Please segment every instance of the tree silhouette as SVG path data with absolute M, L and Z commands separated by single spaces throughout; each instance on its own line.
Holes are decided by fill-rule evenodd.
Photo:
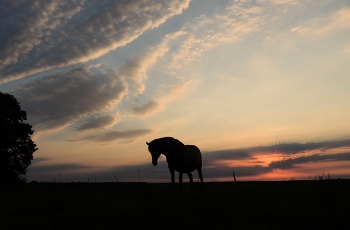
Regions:
M 24 122 L 26 119 L 26 112 L 21 109 L 19 104 L 15 97 L 9 94 L 0 92 L 0 164 L 0 182 L 8 182 L 21 180 L 25 180 L 25 176 L 27 171 L 27 167 L 30 165 L 33 158 L 33 153 L 37 150 L 36 145 L 32 140 L 31 136 L 33 133 L 32 126 Z

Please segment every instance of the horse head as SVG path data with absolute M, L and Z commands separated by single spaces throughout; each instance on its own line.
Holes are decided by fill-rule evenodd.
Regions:
M 155 167 L 157 164 L 158 158 L 160 157 L 161 153 L 161 151 L 155 146 L 150 143 L 146 142 L 147 146 L 148 144 L 148 149 L 151 154 L 152 158 L 152 163 Z

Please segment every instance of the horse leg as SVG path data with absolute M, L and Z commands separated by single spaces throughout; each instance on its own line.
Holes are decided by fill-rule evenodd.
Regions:
M 172 187 L 174 190 L 175 176 L 174 170 L 170 170 L 171 176 Z
M 193 177 L 191 173 L 192 172 L 187 173 L 188 176 L 190 181 L 191 188 L 191 192 L 193 192 Z
M 183 177 L 183 173 L 181 172 L 179 172 L 179 179 L 180 191 L 182 191 L 182 187 Z
M 201 182 L 202 190 L 204 190 L 203 183 L 202 169 L 200 168 L 197 169 L 199 176 Z

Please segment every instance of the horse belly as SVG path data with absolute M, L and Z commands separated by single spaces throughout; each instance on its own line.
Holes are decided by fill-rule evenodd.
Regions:
M 196 146 L 192 145 L 186 145 L 187 151 L 185 152 L 181 155 L 177 155 L 167 156 L 167 160 L 169 168 L 169 169 L 173 169 L 181 173 L 188 173 L 192 172 L 196 170 L 202 166 L 201 155 L 200 151 Z
M 200 169 L 200 164 L 197 162 L 193 162 L 189 163 L 189 161 L 187 164 L 179 165 L 174 169 L 178 172 L 185 173 L 189 173 L 194 171 L 198 169 L 199 167 Z

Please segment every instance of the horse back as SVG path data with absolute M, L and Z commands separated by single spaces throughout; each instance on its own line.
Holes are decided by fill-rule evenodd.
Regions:
M 190 167 L 194 170 L 200 168 L 201 168 L 202 164 L 201 153 L 198 147 L 194 145 L 185 145 L 188 151 L 188 159 Z

